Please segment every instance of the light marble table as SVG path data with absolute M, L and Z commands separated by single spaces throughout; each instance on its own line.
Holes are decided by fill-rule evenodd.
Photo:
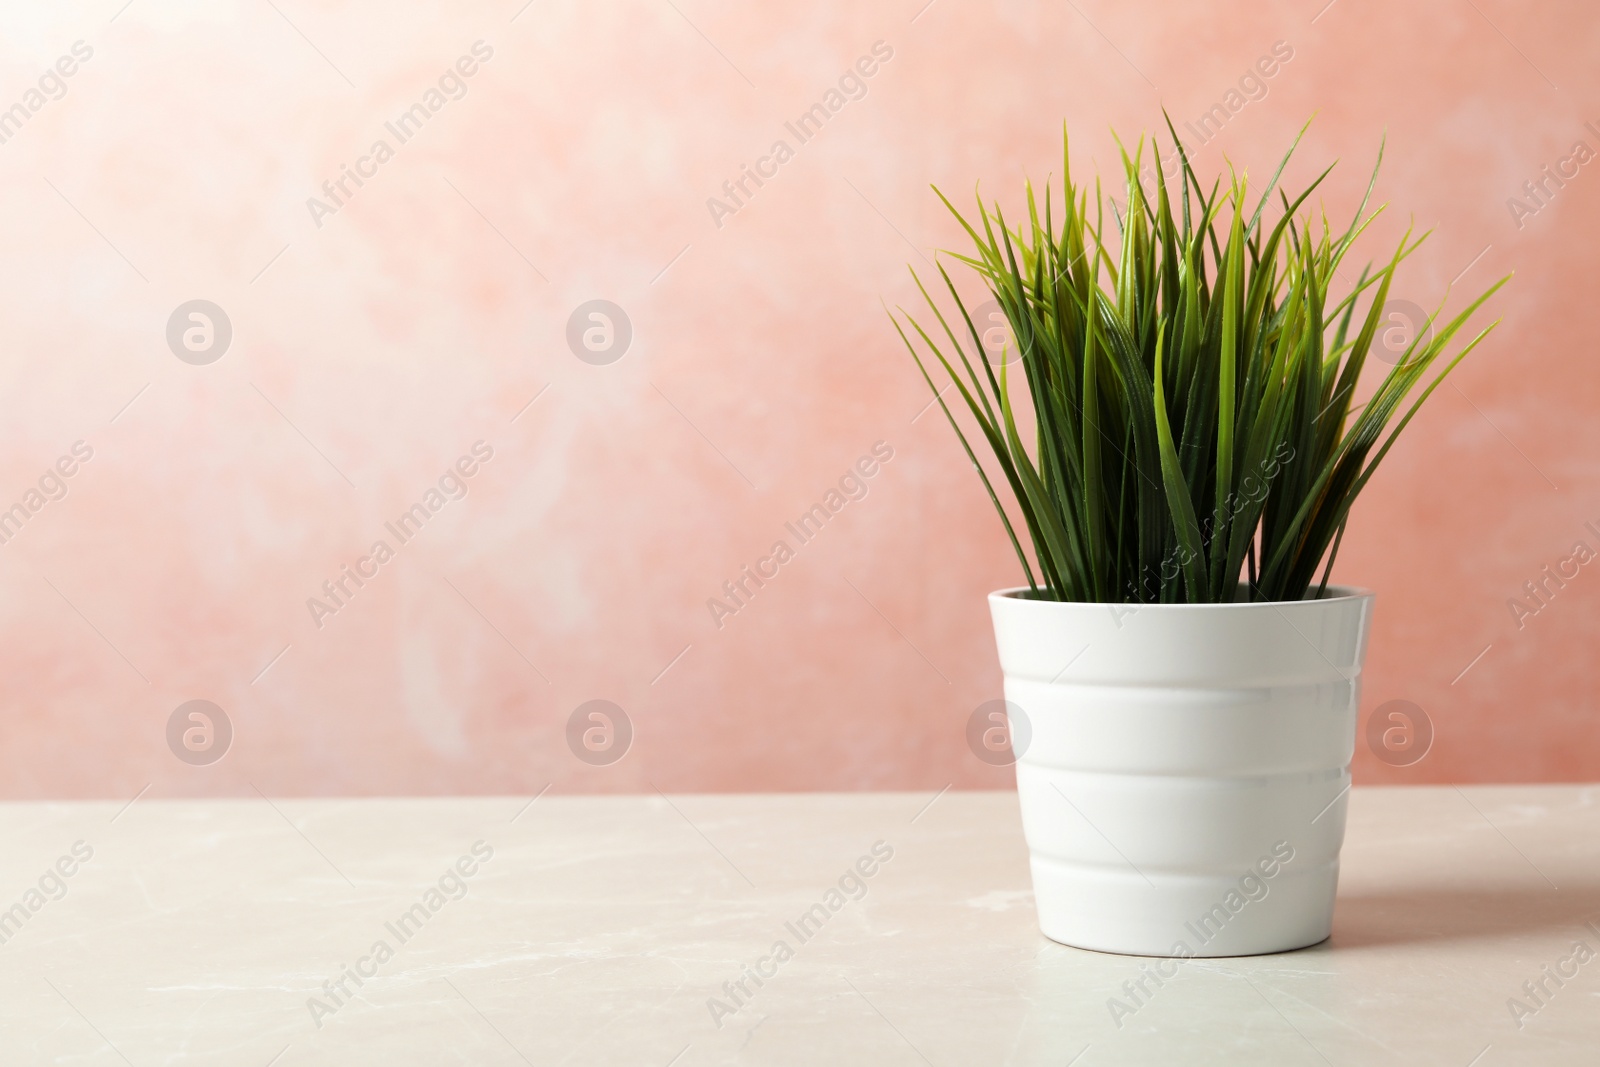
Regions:
M 447 1065 L 935 1064 L 1439 1064 L 1447 1067 L 1600 1063 L 1600 960 L 1576 962 L 1574 940 L 1600 950 L 1600 786 L 1358 789 L 1354 791 L 1334 937 L 1316 948 L 1278 956 L 1190 962 L 1116 1020 L 1109 1005 L 1150 961 L 1075 950 L 1043 940 L 1035 926 L 1015 794 L 994 793 L 422 799 L 161 801 L 0 805 L 0 907 L 22 906 L 0 919 L 0 1064 Z M 1537 1009 L 1522 984 L 1545 981 Z M 1577 971 L 1557 986 L 1544 967 Z M 1531 1012 L 1513 1019 L 1511 997 Z

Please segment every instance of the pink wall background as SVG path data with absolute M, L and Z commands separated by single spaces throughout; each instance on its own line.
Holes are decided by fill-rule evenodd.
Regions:
M 1020 201 L 1020 180 L 1058 171 L 1060 121 L 1071 124 L 1080 181 L 1117 162 L 1111 135 L 1199 117 L 1281 40 L 1294 55 L 1197 155 L 1208 173 L 1232 161 L 1263 180 L 1299 124 L 1318 112 L 1293 179 L 1340 157 L 1326 200 L 1341 217 L 1353 206 L 1384 128 L 1390 141 L 1379 195 L 1393 206 L 1367 251 L 1381 256 L 1409 217 L 1435 233 L 1404 275 L 1423 304 L 1460 274 L 1458 293 L 1518 272 L 1490 310 L 1505 323 L 1418 419 L 1366 494 L 1339 558 L 1338 578 L 1380 591 L 1363 714 L 1394 698 L 1420 705 L 1436 730 L 1424 760 L 1391 768 L 1358 743 L 1358 782 L 1531 781 L 1600 778 L 1593 651 L 1600 636 L 1600 567 L 1587 565 L 1519 629 L 1507 601 L 1600 528 L 1594 268 L 1600 264 L 1600 162 L 1587 164 L 1534 215 L 1514 220 L 1506 201 L 1581 140 L 1600 151 L 1600 27 L 1583 4 L 1321 2 L 1055 5 L 1022 0 L 736 5 L 705 0 L 450 4 L 110 0 L 0 12 L 0 108 L 27 101 L 42 72 L 81 39 L 94 53 L 0 148 L 0 507 L 19 500 L 80 439 L 94 454 L 0 551 L 1 796 L 491 793 L 1005 787 L 1013 777 L 967 751 L 966 718 L 1000 688 L 983 594 L 1018 577 L 985 498 L 892 332 L 878 302 L 911 303 L 905 264 L 961 242 L 927 185 Z M 305 603 L 480 440 L 494 451 L 454 500 L 319 629 Z M 867 488 L 720 629 L 706 605 L 879 440 L 894 450 Z M 719 228 L 705 204 L 880 40 L 894 53 L 827 126 Z M 370 145 L 479 39 L 494 51 L 453 99 L 319 227 L 305 203 Z M 626 708 L 636 737 L 619 763 L 589 767 L 568 751 L 568 715 L 596 697 Z M 564 341 L 568 315 L 594 297 L 624 307 L 634 334 L 623 359 L 602 367 L 579 361 Z M 222 706 L 236 735 L 220 763 L 189 767 L 167 749 L 168 716 L 191 698 Z M 201 367 L 174 358 L 163 333 L 174 308 L 199 297 L 225 309 L 234 335 L 222 359 Z

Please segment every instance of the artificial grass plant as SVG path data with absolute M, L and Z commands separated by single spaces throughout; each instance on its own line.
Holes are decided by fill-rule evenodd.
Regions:
M 901 309 L 894 322 L 987 489 L 1027 577 L 1031 597 L 1069 601 L 1163 603 L 1299 600 L 1324 593 L 1352 504 L 1422 403 L 1495 323 L 1445 357 L 1446 350 L 1474 312 L 1507 280 L 1503 278 L 1447 322 L 1439 320 L 1443 299 L 1363 404 L 1355 403 L 1356 385 L 1384 320 L 1396 269 L 1422 242 L 1409 229 L 1385 264 L 1350 280 L 1340 265 L 1382 207 L 1366 214 L 1378 167 L 1347 230 L 1331 231 L 1325 212 L 1298 214 L 1332 167 L 1292 198 L 1277 187 L 1299 136 L 1251 209 L 1247 178 L 1234 173 L 1206 194 L 1180 141 L 1176 204 L 1160 165 L 1142 182 L 1143 138 L 1131 157 L 1122 149 L 1126 202 L 1110 204 L 1116 235 L 1107 235 L 1104 197 L 1073 185 L 1064 130 L 1062 198 L 1026 187 L 1026 222 L 1008 226 L 999 204 L 978 203 L 976 227 L 934 188 L 974 243 L 974 255 L 944 253 L 981 276 L 1006 317 L 1017 350 L 995 368 L 943 262 L 936 266 L 954 310 L 947 314 L 912 270 L 933 319 L 919 322 Z M 1025 528 L 1025 546 L 999 495 L 928 368 L 935 360 L 949 378 L 985 441 Z M 1012 401 L 1016 367 L 1022 371 L 1033 422 Z

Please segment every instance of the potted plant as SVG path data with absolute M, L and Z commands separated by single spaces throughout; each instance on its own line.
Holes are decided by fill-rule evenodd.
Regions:
M 1382 208 L 1367 214 L 1373 184 L 1343 232 L 1302 210 L 1328 170 L 1291 199 L 1277 185 L 1300 137 L 1257 198 L 1238 173 L 1205 191 L 1179 141 L 1175 179 L 1122 150 L 1126 196 L 1109 206 L 1072 183 L 1064 133 L 1062 197 L 1028 195 L 1021 225 L 981 199 L 972 223 L 939 194 L 973 242 L 973 255 L 948 254 L 985 282 L 1012 339 L 1001 359 L 986 358 L 982 330 L 941 262 L 945 307 L 916 279 L 931 315 L 892 317 L 975 467 L 1015 551 L 1028 584 L 989 595 L 1009 713 L 1026 716 L 1031 740 L 1016 755 L 1017 784 L 1041 930 L 1052 939 L 1083 948 L 1158 956 L 1227 956 L 1282 951 L 1317 943 L 1330 935 L 1372 592 L 1328 582 L 1353 502 L 1420 405 L 1489 330 L 1445 355 L 1468 320 L 1505 278 L 1451 319 L 1429 314 L 1375 385 L 1359 382 L 1380 331 L 1396 329 L 1387 309 L 1396 269 L 1421 243 L 1408 231 L 1384 266 L 1353 271 L 1345 257 Z M 952 384 L 973 430 L 964 431 L 943 397 Z M 969 433 L 981 435 L 999 479 L 979 464 Z

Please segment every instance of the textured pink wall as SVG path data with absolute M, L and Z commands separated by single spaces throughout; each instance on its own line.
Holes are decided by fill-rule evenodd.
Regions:
M 1340 555 L 1339 577 L 1380 591 L 1364 711 L 1400 698 L 1426 709 L 1436 738 L 1422 762 L 1394 769 L 1359 747 L 1357 781 L 1552 780 L 1600 777 L 1594 650 L 1600 634 L 1600 573 L 1587 564 L 1519 628 L 1507 602 L 1581 541 L 1600 549 L 1595 276 L 1600 254 L 1600 164 L 1585 165 L 1535 213 L 1514 219 L 1506 200 L 1582 141 L 1600 150 L 1600 27 L 1581 3 L 1248 3 L 966 2 L 780 5 L 663 2 L 410 5 L 111 1 L 0 13 L 0 108 L 19 101 L 29 115 L 1 147 L 0 505 L 18 501 L 80 439 L 94 453 L 0 550 L 0 647 L 5 683 L 0 793 L 9 797 L 349 793 L 915 788 L 1008 784 L 965 747 L 967 716 L 1000 689 L 982 594 L 1017 577 L 988 504 L 895 340 L 878 301 L 911 302 L 906 266 L 960 240 L 927 187 L 984 188 L 1017 205 L 1021 178 L 1058 170 L 1060 121 L 1071 123 L 1080 178 L 1116 163 L 1111 135 L 1199 117 L 1280 41 L 1293 55 L 1197 154 L 1209 172 L 1229 159 L 1263 177 L 1301 122 L 1319 112 L 1294 177 L 1339 156 L 1327 203 L 1348 212 L 1385 127 L 1390 138 L 1373 256 L 1412 218 L 1435 233 L 1404 275 L 1418 299 L 1519 274 L 1490 310 L 1506 322 L 1433 402 L 1368 491 Z M 620 763 L 589 767 L 568 751 L 568 716 L 591 698 L 625 707 L 636 737 Z M 191 698 L 225 708 L 235 735 L 220 763 L 189 767 L 168 751 L 168 717 Z M 591 366 L 567 348 L 568 315 L 596 297 L 625 309 L 633 339 L 620 361 Z M 176 359 L 164 334 L 175 307 L 213 300 L 232 322 L 229 350 L 207 366 Z M 480 440 L 493 454 L 407 544 L 385 530 Z M 879 443 L 893 454 L 809 544 L 785 531 Z M 803 146 L 784 129 L 882 41 L 866 88 Z M 706 602 L 784 538 L 795 553 L 737 614 L 714 620 Z M 318 627 L 306 602 L 382 538 L 394 556 Z M 714 219 L 706 201 L 784 138 L 796 151 L 735 213 Z M 406 144 L 385 129 L 480 41 L 479 60 Z M 78 40 L 93 52 L 70 77 L 27 95 Z M 370 176 L 335 205 L 320 187 L 360 163 Z M 381 137 L 393 158 L 361 163 Z

